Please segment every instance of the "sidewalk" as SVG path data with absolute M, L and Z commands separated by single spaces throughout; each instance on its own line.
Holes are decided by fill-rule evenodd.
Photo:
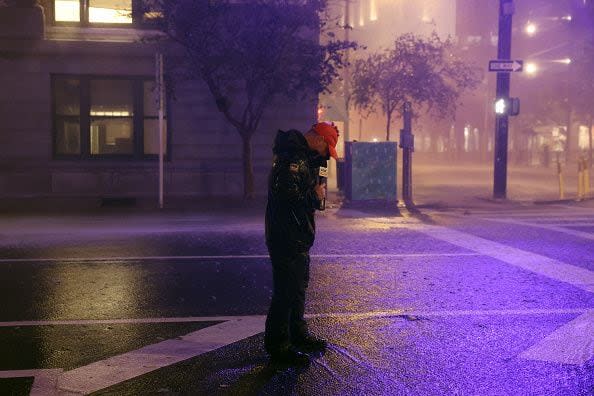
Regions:
M 576 202 L 577 192 L 577 172 L 566 172 L 565 177 L 565 200 L 559 200 L 558 177 L 554 168 L 510 167 L 508 173 L 507 200 L 493 200 L 493 177 L 492 166 L 476 164 L 455 165 L 445 164 L 428 165 L 419 162 L 413 164 L 413 199 L 418 208 L 437 209 L 447 209 L 508 208 L 557 203 L 588 206 L 588 202 L 594 199 L 594 190 L 590 194 L 590 198 L 581 203 Z M 224 216 L 265 216 L 266 196 L 262 194 L 251 200 L 247 201 L 240 197 L 216 197 L 206 198 L 165 196 L 165 209 L 158 209 L 156 198 L 145 198 L 129 202 L 124 201 L 101 207 L 98 199 L 55 198 L 44 200 L 0 200 L 0 217 L 6 217 L 49 214 L 58 216 L 67 215 L 121 215 L 153 213 L 157 215 L 176 214 L 182 215 L 199 213 Z M 328 191 L 327 209 L 343 207 L 360 207 L 368 210 L 380 210 L 388 212 L 397 212 L 397 204 L 378 205 L 343 203 L 343 194 L 335 189 Z M 397 191 L 400 198 L 402 189 L 401 169 L 398 169 L 398 182 Z M 591 185 L 594 189 L 593 174 L 590 174 Z
M 413 169 L 413 196 L 416 204 L 423 207 L 470 208 L 490 204 L 520 206 L 548 203 L 565 203 L 574 204 L 577 197 L 577 172 L 564 172 L 565 200 L 559 200 L 559 186 L 557 173 L 555 168 L 510 167 L 508 171 L 507 200 L 493 200 L 493 173 L 492 166 L 482 165 L 434 165 L 414 164 Z M 594 186 L 592 175 L 590 175 L 591 185 Z M 590 192 L 590 198 L 594 198 L 594 192 Z M 401 190 L 400 179 L 398 188 Z

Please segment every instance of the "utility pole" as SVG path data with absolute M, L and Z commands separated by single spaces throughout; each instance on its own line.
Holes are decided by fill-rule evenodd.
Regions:
M 506 198 L 507 182 L 508 129 L 509 123 L 509 116 L 507 111 L 498 111 L 496 115 L 494 155 L 494 185 L 493 194 L 494 198 Z M 498 50 L 498 60 L 511 60 L 511 55 L 512 17 L 515 9 L 513 0 L 500 0 L 499 15 Z M 511 76 L 509 72 L 497 72 L 496 100 L 506 104 L 509 103 L 510 87 L 510 78 Z

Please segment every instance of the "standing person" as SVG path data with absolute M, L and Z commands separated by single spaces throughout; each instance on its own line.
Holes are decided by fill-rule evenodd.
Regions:
M 319 182 L 319 167 L 325 167 L 330 157 L 337 158 L 336 148 L 339 132 L 333 123 L 322 123 L 314 124 L 309 131 L 303 134 L 297 130 L 279 131 L 276 136 L 273 149 L 273 163 L 269 178 L 268 199 L 266 214 L 266 241 L 273 269 L 273 295 L 266 322 L 265 337 L 265 348 L 274 363 L 293 365 L 308 365 L 309 357 L 305 352 L 324 351 L 327 345 L 326 341 L 312 336 L 308 331 L 304 316 L 305 295 L 309 280 L 310 249 L 315 239 L 315 228 L 314 211 L 321 209 L 325 196 L 325 184 Z

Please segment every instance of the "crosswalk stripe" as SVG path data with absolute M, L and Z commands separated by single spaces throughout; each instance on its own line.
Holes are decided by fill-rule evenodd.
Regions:
M 538 274 L 560 281 L 566 282 L 587 291 L 594 292 L 594 271 L 572 265 L 541 255 L 525 251 L 459 231 L 440 226 L 426 225 L 418 225 L 415 230 L 434 238 L 496 259 Z
M 577 318 L 556 330 L 541 341 L 519 355 L 519 357 L 527 359 L 568 364 L 582 365 L 594 356 L 594 311 L 583 313 Z
M 251 316 L 229 321 L 193 332 L 179 338 L 167 340 L 132 351 L 96 362 L 62 373 L 58 380 L 58 391 L 67 392 L 82 394 L 88 394 L 170 365 L 198 356 L 257 334 L 263 331 L 265 316 Z
M 586 239 L 594 240 L 594 233 L 590 233 L 576 230 L 556 225 L 551 225 L 532 222 L 521 221 L 517 220 L 502 218 L 497 219 L 493 218 L 489 218 L 488 221 L 518 225 L 525 226 L 529 226 L 548 230 L 562 233 Z

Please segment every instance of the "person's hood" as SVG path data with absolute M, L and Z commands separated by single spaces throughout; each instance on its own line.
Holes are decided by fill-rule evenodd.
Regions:
M 288 156 L 293 156 L 296 154 L 305 154 L 311 151 L 303 134 L 297 130 L 291 129 L 292 130 L 285 131 L 279 130 L 274 141 L 273 152 L 275 155 L 283 157 Z
M 285 131 L 279 130 L 274 141 L 273 154 L 279 157 L 300 157 L 307 158 L 311 166 L 322 166 L 327 167 L 327 159 L 320 156 L 318 152 L 310 148 L 304 136 L 300 131 L 292 129 L 291 130 Z

